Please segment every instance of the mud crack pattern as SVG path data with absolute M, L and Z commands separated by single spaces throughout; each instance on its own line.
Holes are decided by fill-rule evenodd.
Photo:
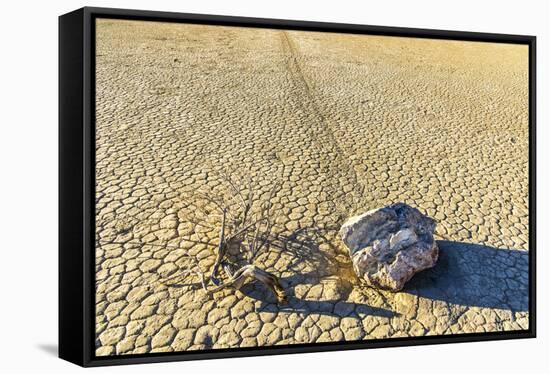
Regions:
M 96 92 L 96 355 L 106 355 L 275 345 L 528 329 L 528 55 L 527 46 L 498 44 L 193 25 L 99 19 L 97 23 Z M 189 256 L 195 257 L 204 271 L 214 264 L 218 232 L 189 223 L 195 207 L 190 195 L 199 188 L 219 189 L 221 183 L 215 172 L 227 168 L 247 170 L 266 193 L 272 188 L 262 176 L 274 176 L 282 182 L 275 199 L 277 239 L 259 259 L 263 267 L 280 277 L 289 295 L 289 305 L 280 307 L 262 285 L 248 285 L 242 292 L 222 291 L 209 298 L 189 282 L 166 283 L 166 279 L 177 277 Z M 337 231 L 346 216 L 401 200 L 437 219 L 441 257 L 437 266 L 414 277 L 401 293 L 393 293 L 367 288 L 357 281 Z

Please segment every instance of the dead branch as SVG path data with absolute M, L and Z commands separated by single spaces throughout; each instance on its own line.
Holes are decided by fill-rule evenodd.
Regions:
M 248 281 L 256 280 L 264 284 L 269 288 L 280 304 L 286 304 L 287 300 L 285 292 L 277 277 L 270 273 L 254 265 L 249 264 L 241 267 L 233 274 L 229 280 L 222 284 L 211 289 L 204 288 L 209 295 L 226 288 L 233 288 L 239 291 L 243 285 Z
M 218 285 L 219 281 L 217 278 L 218 269 L 225 255 L 226 247 L 225 235 L 226 209 L 224 209 L 223 212 L 222 221 L 220 230 L 218 250 L 210 279 L 211 279 L 214 284 Z
M 197 190 L 194 195 L 203 201 L 214 206 L 218 220 L 221 215 L 219 231 L 219 240 L 217 248 L 215 261 L 208 276 L 196 266 L 185 271 L 183 276 L 195 274 L 199 277 L 203 289 L 209 296 L 220 290 L 231 288 L 239 291 L 245 283 L 256 281 L 263 283 L 273 294 L 280 304 L 286 303 L 286 296 L 283 288 L 278 278 L 254 263 L 263 249 L 267 248 L 273 224 L 272 213 L 272 199 L 279 185 L 274 183 L 268 194 L 267 199 L 262 200 L 260 194 L 256 194 L 255 187 L 250 176 L 236 180 L 230 173 L 223 171 L 218 174 L 226 186 L 226 194 L 215 196 Z M 203 204 L 193 204 L 197 206 L 196 215 L 203 215 L 205 221 L 215 213 L 206 211 Z M 228 258 L 228 249 L 230 245 L 239 249 L 238 253 L 245 258 Z M 220 281 L 219 266 L 224 268 L 225 281 Z M 206 223 L 194 221 L 189 222 L 198 226 L 207 226 Z M 243 187 L 239 184 L 240 180 L 247 185 Z M 238 268 L 233 274 L 231 268 Z

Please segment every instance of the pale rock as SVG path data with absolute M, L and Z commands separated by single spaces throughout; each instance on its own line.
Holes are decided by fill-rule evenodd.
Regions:
M 385 207 L 372 210 L 358 216 L 352 217 L 345 222 L 340 230 L 340 235 L 349 250 L 355 273 L 370 286 L 396 291 L 401 290 L 404 286 L 416 273 L 434 266 L 438 258 L 438 247 L 433 237 L 436 221 L 404 203 L 396 203 Z

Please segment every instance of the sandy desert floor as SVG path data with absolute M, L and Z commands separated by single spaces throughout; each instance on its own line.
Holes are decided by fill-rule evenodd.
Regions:
M 103 355 L 257 346 L 526 329 L 528 324 L 528 48 L 520 45 L 463 42 L 113 20 L 97 20 L 96 241 L 96 354 Z M 189 255 L 195 257 L 204 270 L 213 265 L 219 232 L 197 228 L 188 221 L 194 211 L 193 190 L 208 188 L 214 193 L 221 183 L 215 172 L 225 168 L 247 171 L 267 193 L 274 178 L 281 183 L 275 197 L 276 231 L 282 245 L 272 245 L 257 261 L 281 278 L 290 302 L 280 307 L 262 285 L 250 285 L 242 292 L 222 291 L 210 297 L 186 282 L 166 285 L 166 279 L 177 277 Z M 344 246 L 336 234 L 345 217 L 396 201 L 404 201 L 438 220 L 437 231 L 441 253 L 437 266 L 414 277 L 402 292 L 394 293 L 364 287 L 355 277 Z

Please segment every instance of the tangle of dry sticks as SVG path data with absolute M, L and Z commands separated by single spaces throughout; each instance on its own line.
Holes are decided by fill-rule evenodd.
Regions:
M 224 172 L 218 174 L 226 190 L 219 197 L 211 192 L 198 191 L 193 194 L 207 204 L 197 204 L 197 213 L 205 218 L 205 222 L 193 222 L 198 226 L 207 226 L 206 217 L 212 216 L 212 211 L 205 209 L 205 206 L 212 207 L 219 219 L 219 235 L 215 261 L 210 270 L 210 274 L 206 274 L 196 266 L 188 268 L 183 275 L 192 274 L 199 276 L 202 287 L 208 295 L 227 288 L 238 290 L 248 282 L 258 281 L 268 287 L 280 304 L 286 303 L 285 291 L 277 277 L 254 263 L 261 252 L 267 248 L 274 221 L 272 200 L 280 185 L 272 183 L 269 192 L 261 195 L 250 176 L 243 176 L 235 177 L 232 173 Z M 220 266 L 224 269 L 225 281 L 220 280 Z M 232 255 L 228 255 L 229 248 L 233 248 Z M 239 255 L 235 259 L 235 252 Z

